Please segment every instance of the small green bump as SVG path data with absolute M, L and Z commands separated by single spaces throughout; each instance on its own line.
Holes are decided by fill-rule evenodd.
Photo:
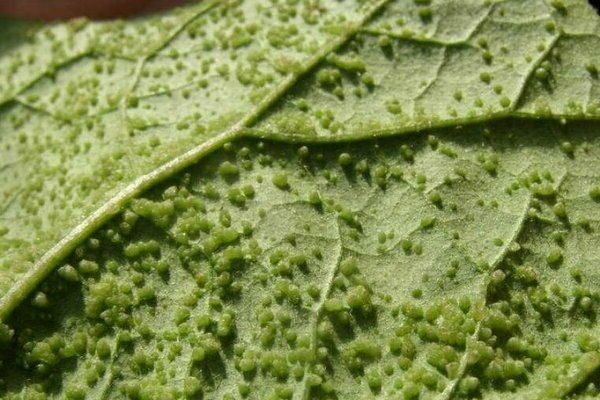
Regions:
M 403 177 L 404 173 L 401 167 L 397 165 L 391 167 L 390 172 L 391 177 L 392 177 L 395 179 L 399 180 Z
M 127 98 L 127 106 L 130 108 L 135 108 L 139 105 L 139 101 L 138 97 L 132 96 L 131 96 Z
M 410 162 L 414 161 L 414 150 L 407 145 L 403 144 L 400 148 L 400 154 L 402 158 L 406 161 Z
M 248 396 L 251 392 L 251 387 L 248 383 L 244 382 L 240 382 L 238 385 L 238 391 L 241 397 L 242 396 L 244 398 Z
M 549 71 L 543 68 L 538 68 L 535 70 L 535 74 L 536 78 L 542 81 L 544 81 L 548 79 L 549 75 Z
M 338 164 L 342 166 L 342 167 L 346 167 L 352 164 L 352 158 L 350 154 L 348 153 L 341 153 L 338 158 Z
M 365 62 L 361 58 L 357 57 L 341 56 L 335 54 L 331 54 L 327 59 L 328 62 L 334 65 L 342 70 L 347 72 L 354 73 L 365 72 L 366 68 Z
M 153 287 L 144 287 L 137 291 L 138 299 L 141 301 L 148 301 L 152 300 L 156 297 L 156 293 Z
M 491 82 L 492 78 L 491 74 L 488 72 L 481 72 L 479 76 L 480 80 L 485 83 L 488 84 Z
M 367 73 L 366 73 L 361 76 L 361 82 L 366 86 L 371 89 L 375 86 L 375 82 L 373 76 Z M 380 46 L 382 38 L 386 38 L 383 35 L 381 39 L 380 37 Z M 383 46 L 381 47 L 385 47 L 389 46 L 389 44 L 387 46 Z
M 458 155 L 454 149 L 446 145 L 440 145 L 438 151 L 440 152 L 439 153 L 451 158 L 456 158 Z
M 585 296 L 579 300 L 579 305 L 583 311 L 588 312 L 590 311 L 593 305 L 593 301 L 589 296 Z
M 85 274 L 93 274 L 98 272 L 99 271 L 99 267 L 97 263 L 93 261 L 86 260 L 82 260 L 79 264 L 79 269 L 80 273 Z
M 505 108 L 507 108 L 511 105 L 511 101 L 508 97 L 504 96 L 500 99 L 500 105 Z
M 407 382 L 402 389 L 402 398 L 405 400 L 415 400 L 419 398 L 422 390 L 420 385 L 418 383 L 412 382 Z
M 374 173 L 375 181 L 380 188 L 384 189 L 387 185 L 387 181 L 388 173 L 389 171 L 387 166 L 383 165 L 379 165 L 375 167 Z
M 305 267 L 307 264 L 307 260 L 305 255 L 303 254 L 295 254 L 297 255 L 290 256 L 289 260 L 290 264 L 299 267 Z
M 323 308 L 326 312 L 331 313 L 337 313 L 344 310 L 344 306 L 343 302 L 339 299 L 327 299 L 323 304 Z
M 376 392 L 380 391 L 383 383 L 383 381 L 379 371 L 373 368 L 374 369 L 369 369 L 366 373 L 366 374 L 367 383 L 372 392 Z
M 302 159 L 305 159 L 309 157 L 310 151 L 308 147 L 306 146 L 301 146 L 297 151 L 298 157 Z
M 495 285 L 500 285 L 505 280 L 506 276 L 506 274 L 501 270 L 495 270 L 491 275 L 491 283 Z
M 346 259 L 341 262 L 339 268 L 341 273 L 346 276 L 350 276 L 358 272 L 357 260 L 353 257 L 351 257 Z
M 341 219 L 349 225 L 353 227 L 358 227 L 360 226 L 360 222 L 359 222 L 355 213 L 350 210 L 346 209 L 340 209 L 338 214 Z
M 424 314 L 424 312 L 421 306 L 414 304 L 410 303 L 406 303 L 402 305 L 401 309 L 403 314 L 408 317 L 412 319 L 419 320 L 423 318 Z
M 361 174 L 368 174 L 370 169 L 369 165 L 367 161 L 363 159 L 356 163 L 355 168 L 356 171 Z
M 469 376 L 465 376 L 467 377 L 462 378 L 459 384 L 458 391 L 459 393 L 467 398 L 473 397 L 471 395 L 477 391 L 479 387 L 480 383 L 478 377 Z
M 229 201 L 233 204 L 237 206 L 242 207 L 245 205 L 246 201 L 246 197 L 242 191 L 238 188 L 231 188 L 228 192 L 227 197 Z
M 322 201 L 320 196 L 318 192 L 314 191 L 312 192 L 310 192 L 307 199 L 308 203 L 309 203 L 316 206 L 321 204 Z
M 387 35 L 381 35 L 378 39 L 378 44 L 380 47 L 385 49 L 386 48 L 390 47 L 392 43 L 392 39 Z
M 370 308 L 371 304 L 370 293 L 364 286 L 360 285 L 352 288 L 348 291 L 346 298 L 346 302 L 351 309 L 360 309 L 364 310 Z
M 73 266 L 69 265 L 64 265 L 58 269 L 58 275 L 63 279 L 69 282 L 77 282 L 79 279 L 79 275 L 77 271 Z
M 170 268 L 169 264 L 165 261 L 161 260 L 156 263 L 155 268 L 159 275 L 164 275 L 168 274 Z
M 111 356 L 111 349 L 108 340 L 103 338 L 98 341 L 96 345 L 96 353 L 100 359 L 105 359 Z
M 173 320 L 177 326 L 188 320 L 190 316 L 190 310 L 187 308 L 182 307 L 180 308 L 179 308 L 175 311 Z
M 576 224 L 586 231 L 589 232 L 591 229 L 591 224 L 590 220 L 586 217 L 580 217 L 576 222 Z
M 589 195 L 591 199 L 597 202 L 600 202 L 600 186 L 595 186 L 589 190 Z
M 564 14 L 568 13 L 567 12 L 567 8 L 563 0 L 551 0 L 550 3 L 551 6 L 556 9 L 559 13 Z
M 553 207 L 553 211 L 556 217 L 561 218 L 566 218 L 567 216 L 566 208 L 564 202 L 560 201 L 561 202 L 557 202 Z
M 431 202 L 436 205 L 439 206 L 442 204 L 442 199 L 440 193 L 436 190 L 434 190 L 430 192 L 428 197 Z
M 531 189 L 532 193 L 538 197 L 547 197 L 554 196 L 556 193 L 556 189 L 550 184 L 547 183 L 543 184 L 532 184 Z
M 418 10 L 419 17 L 420 17 L 422 21 L 427 22 L 431 21 L 433 17 L 433 12 L 431 8 L 429 7 L 423 7 Z
M 492 53 L 488 50 L 486 50 L 482 52 L 482 58 L 486 64 L 491 64 L 493 57 Z
M 573 144 L 571 142 L 565 141 L 560 144 L 560 150 L 567 155 L 571 157 L 574 155 L 575 148 Z
M 240 365 L 240 370 L 244 373 L 249 373 L 253 372 L 256 368 L 256 362 L 254 359 L 248 358 L 242 358 L 239 365 Z
M 388 112 L 395 115 L 403 113 L 402 112 L 402 107 L 398 101 L 399 100 L 392 100 L 390 101 L 386 101 L 385 105 Z
M 435 225 L 436 219 L 437 218 L 428 216 L 421 219 L 420 223 L 420 227 L 423 229 L 430 229 Z
M 258 317 L 259 324 L 263 327 L 268 325 L 274 319 L 274 315 L 272 311 L 269 309 L 263 309 L 263 310 L 259 312 Z
M 234 179 L 238 177 L 239 173 L 239 168 L 234 164 L 228 161 L 224 161 L 219 167 L 218 171 L 221 176 L 225 179 Z
M 42 292 L 37 292 L 32 301 L 32 305 L 38 308 L 47 308 L 51 305 L 48 299 L 46 294 Z
M 580 267 L 572 267 L 569 272 L 571 276 L 575 281 L 579 282 L 583 279 L 582 278 L 583 273 Z
M 241 188 L 242 193 L 248 198 L 253 198 L 255 194 L 255 190 L 253 186 L 251 185 L 246 185 Z
M 192 398 L 199 395 L 202 391 L 202 385 L 200 381 L 195 377 L 186 377 L 184 381 L 184 392 L 187 398 Z
M 282 190 L 288 190 L 289 188 L 288 178 L 287 174 L 283 173 L 279 172 L 281 173 L 276 173 L 272 178 L 272 183 L 278 188 Z
M 563 262 L 563 258 L 564 258 L 562 250 L 558 249 L 554 249 L 547 253 L 546 257 L 546 261 L 549 265 L 553 266 L 557 266 L 561 264 Z
M 338 86 L 333 89 L 332 93 L 341 100 L 343 100 L 345 97 L 344 91 L 342 87 L 340 86 Z
M 86 391 L 84 388 L 74 384 L 67 384 L 65 390 L 65 398 L 68 400 L 84 400 L 86 397 Z
M 599 74 L 599 70 L 597 66 L 595 64 L 591 63 L 587 63 L 585 66 L 585 67 L 587 71 L 594 79 L 598 79 Z
M 317 80 L 320 85 L 326 87 L 331 87 L 337 84 L 341 79 L 341 74 L 338 69 L 330 68 L 325 68 L 317 71 Z
M 439 139 L 434 135 L 428 135 L 427 140 L 428 143 L 430 147 L 434 150 L 436 150 L 438 147 L 439 143 Z

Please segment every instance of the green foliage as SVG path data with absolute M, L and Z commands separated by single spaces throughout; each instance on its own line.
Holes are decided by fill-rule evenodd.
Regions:
M 168 13 L 125 22 L 73 22 L 41 26 L 2 22 L 13 39 L 0 44 L 0 385 L 0 398 L 49 399 L 364 399 L 496 399 L 597 398 L 600 361 L 597 319 L 600 285 L 597 264 L 600 259 L 600 78 L 600 20 L 585 1 L 539 1 L 421 0 L 321 2 L 254 1 L 196 3 Z

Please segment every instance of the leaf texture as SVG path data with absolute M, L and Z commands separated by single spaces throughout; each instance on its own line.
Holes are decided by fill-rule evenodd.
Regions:
M 550 398 L 556 393 L 571 393 L 592 377 L 599 366 L 593 320 L 596 292 L 597 204 L 590 194 L 600 180 L 588 167 L 598 158 L 597 125 L 524 122 L 515 120 L 433 132 L 429 135 L 339 146 L 291 146 L 252 141 L 237 141 L 139 199 L 77 249 L 9 320 L 15 343 L 4 355 L 8 394 L 33 396 L 38 390 L 71 399 L 84 392 L 88 398 L 192 398 L 202 392 L 206 399 L 246 394 L 252 398 L 309 398 L 398 396 L 412 398 L 468 398 L 477 394 L 486 398 Z M 565 136 L 575 152 L 563 151 Z M 23 379 L 35 371 L 32 381 Z
M 414 1 L 364 2 L 206 2 L 135 21 L 96 23 L 78 21 L 46 27 L 15 26 L 15 32 L 30 28 L 26 44 L 17 33 L 0 58 L 0 231 L 0 299 L 1 393 L 5 398 L 132 399 L 194 398 L 315 399 L 356 398 L 490 399 L 595 398 L 600 362 L 596 328 L 598 237 L 600 80 L 600 20 L 584 1 Z

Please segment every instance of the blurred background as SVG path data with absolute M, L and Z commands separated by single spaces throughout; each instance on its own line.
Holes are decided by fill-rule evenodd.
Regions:
M 94 19 L 104 19 L 120 17 L 125 17 L 134 14 L 140 14 L 147 13 L 176 6 L 184 3 L 188 0 L 0 0 L 0 16 L 11 17 L 25 19 L 45 20 L 45 21 L 78 17 L 86 17 Z
M 24 19 L 44 20 L 45 21 L 78 17 L 87 17 L 93 19 L 105 19 L 128 16 L 134 14 L 142 14 L 169 8 L 182 4 L 189 0 L 0 0 L 0 16 Z M 593 7 L 600 13 L 600 0 L 588 0 Z

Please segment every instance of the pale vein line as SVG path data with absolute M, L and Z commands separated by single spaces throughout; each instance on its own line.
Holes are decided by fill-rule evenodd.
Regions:
M 49 72 L 61 69 L 81 59 L 93 54 L 92 49 L 87 49 L 79 53 L 71 56 L 55 64 L 53 64 L 41 73 L 32 79 L 28 82 L 22 85 L 17 91 L 5 98 L 0 98 L 0 106 L 15 100 L 15 98 L 23 94 L 27 90 L 43 79 L 44 77 L 48 76 Z
M 35 113 L 37 113 L 50 118 L 60 123 L 70 125 L 72 124 L 72 121 L 67 118 L 61 117 L 50 110 L 43 107 L 32 104 L 25 99 L 22 98 L 20 94 L 11 100 L 17 104 Z
M 140 80 L 144 68 L 148 60 L 153 57 L 170 43 L 187 27 L 195 21 L 206 12 L 218 4 L 218 1 L 211 1 L 194 13 L 167 37 L 152 50 L 147 53 L 138 60 L 132 75 L 130 84 L 121 99 L 118 106 L 119 113 L 126 134 L 125 137 L 131 142 L 131 128 L 128 122 L 127 102 L 134 92 Z M 128 160 L 131 158 L 131 150 L 133 146 L 127 144 L 126 149 L 129 155 Z M 134 168 L 130 161 L 130 169 Z
M 364 256 L 373 256 L 371 257 L 386 255 L 396 251 L 401 245 L 403 238 L 399 238 L 392 245 L 381 252 L 375 253 L 360 251 L 346 247 L 349 250 Z M 425 194 L 429 193 L 429 190 L 422 192 L 407 181 L 401 178 L 401 181 L 408 185 L 406 186 L 410 188 L 419 196 L 423 202 L 421 205 L 425 207 L 431 207 L 429 208 L 433 213 L 435 211 L 431 202 L 425 195 Z M 415 227 L 404 234 L 404 238 L 410 236 L 415 233 L 423 230 L 419 223 L 415 223 Z M 376 217 L 362 210 L 358 210 L 357 212 L 374 219 Z M 448 219 L 440 222 L 443 225 L 448 222 L 458 221 L 461 219 Z M 432 187 L 431 190 L 435 190 L 435 189 L 446 185 L 443 181 L 441 183 Z M 452 237 L 451 233 L 444 228 L 441 228 L 444 233 L 449 237 Z M 371 199 L 376 199 L 375 192 L 370 198 L 366 206 L 369 205 Z M 507 174 L 516 178 L 518 176 L 504 170 Z M 459 159 L 462 161 L 470 161 L 466 159 Z M 400 201 L 395 205 L 400 205 L 401 201 Z
M 530 68 L 526 73 L 524 77 L 521 85 L 519 85 L 519 90 L 515 98 L 512 102 L 511 109 L 514 111 L 518 109 L 528 86 L 533 74 L 537 68 L 544 60 L 549 53 L 553 50 L 560 39 L 561 35 L 560 34 L 553 37 L 550 43 L 546 48 L 540 55 L 536 61 L 532 63 Z
M 478 323 L 474 333 L 467 340 L 465 351 L 460 359 L 457 377 L 450 382 L 445 388 L 443 392 L 435 399 L 439 400 L 450 400 L 456 388 L 466 373 L 468 368 L 468 360 L 470 352 L 469 343 L 477 340 L 481 328 L 482 320 L 478 322 Z M 531 202 L 531 196 L 529 196 L 529 200 L 525 203 L 520 222 L 515 228 L 510 238 L 502 250 L 492 262 L 488 270 L 488 274 L 492 273 L 495 269 L 505 258 L 512 243 L 516 242 L 524 228 Z M 489 283 L 488 277 L 486 275 L 481 290 L 481 295 L 485 301 L 487 294 Z
M 14 192 L 14 193 L 8 200 L 4 205 L 0 206 L 0 216 L 5 214 L 14 203 L 21 193 L 22 189 Z M 0 219 L 4 219 L 5 218 L 0 218 Z
M 6 163 L 7 164 L 0 165 L 0 172 L 2 172 L 18 164 L 22 163 L 22 160 L 20 159 L 14 161 Z
M 440 64 L 436 65 L 435 74 L 431 80 L 426 84 L 412 100 L 413 106 L 416 108 L 419 104 L 419 100 L 422 99 L 433 86 L 437 81 L 443 68 L 446 63 L 447 59 L 447 47 L 443 47 L 441 57 Z M 414 109 L 413 114 L 414 116 Z
M 324 288 L 321 292 L 319 301 L 313 309 L 312 321 L 310 326 L 311 332 L 311 340 L 313 356 L 316 362 L 318 346 L 318 324 L 322 314 L 324 304 L 329 297 L 333 288 L 333 283 L 341 262 L 343 251 L 342 237 L 338 219 L 336 221 L 336 225 L 338 236 L 338 246 L 336 259 L 329 273 L 325 282 Z M 303 384 L 303 391 L 301 397 L 302 400 L 308 400 L 310 395 L 311 389 L 308 385 L 307 376 L 308 378 L 308 368 L 305 368 L 305 374 L 302 382 Z M 312 365 L 312 362 L 307 365 Z
M 488 20 L 491 13 L 495 9 L 495 4 L 492 4 L 485 12 L 476 24 L 474 24 L 465 37 L 454 41 L 447 41 L 434 38 L 437 32 L 434 33 L 433 37 L 429 37 L 421 35 L 414 35 L 410 31 L 406 33 L 376 28 L 364 28 L 359 32 L 366 34 L 377 36 L 387 36 L 402 41 L 412 42 L 420 44 L 427 44 L 439 46 L 454 47 L 458 47 L 463 46 L 477 48 L 469 42 L 485 22 Z
M 117 358 L 117 353 L 119 349 L 120 342 L 119 337 L 120 330 L 115 331 L 115 340 L 114 347 L 111 354 L 110 367 L 106 369 L 106 374 L 103 380 L 104 381 L 103 386 L 100 392 L 99 396 L 99 400 L 104 400 L 109 398 L 110 394 L 110 390 L 112 386 L 115 377 L 112 372 L 112 367 Z
M 468 34 L 467 38 L 464 40 L 467 41 L 473 39 L 474 35 L 481 29 L 486 21 L 491 20 L 490 15 L 494 12 L 496 7 L 498 3 L 497 3 L 490 5 L 490 6 L 480 20 L 476 23 Z
M 52 65 L 23 86 L 10 96 L 4 99 L 0 99 L 0 106 L 11 101 L 19 103 L 34 110 L 47 115 L 62 122 L 72 122 L 61 118 L 50 111 L 29 104 L 18 98 L 23 95 L 22 94 L 48 75 L 49 72 L 56 71 L 74 63 L 79 60 L 89 56 L 99 55 L 108 58 L 125 60 L 131 62 L 137 62 L 136 70 L 130 90 L 136 87 L 139 77 L 137 74 L 141 64 L 143 65 L 147 59 L 152 57 L 166 46 L 184 29 L 196 20 L 196 19 L 215 6 L 219 4 L 219 0 L 213 0 L 205 5 L 196 12 L 177 29 L 173 32 L 153 50 L 138 60 L 129 57 L 125 57 L 117 55 L 111 55 L 90 47 L 65 59 L 58 63 Z M 101 116 L 118 108 L 108 108 L 90 116 Z

